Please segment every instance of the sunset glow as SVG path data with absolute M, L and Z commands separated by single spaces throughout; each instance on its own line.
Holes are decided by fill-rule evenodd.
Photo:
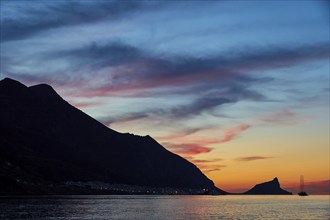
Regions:
M 48 83 L 68 102 L 116 131 L 141 135 L 150 135 L 168 150 L 181 156 L 195 164 L 221 189 L 231 192 L 243 192 L 257 184 L 278 177 L 283 187 L 289 191 L 298 193 L 300 174 L 305 176 L 306 190 L 313 194 L 329 194 L 329 154 L 329 1 L 146 1 L 124 1 L 119 4 L 115 1 L 13 1 L 1 0 L 0 78 L 10 77 L 28 85 Z

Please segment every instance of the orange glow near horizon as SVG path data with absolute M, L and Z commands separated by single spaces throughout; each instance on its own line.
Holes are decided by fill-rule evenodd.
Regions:
M 260 183 L 272 180 L 273 178 L 278 177 L 282 188 L 292 192 L 296 194 L 299 190 L 299 181 L 300 175 L 304 175 L 306 183 L 306 190 L 313 194 L 329 194 L 329 144 L 327 132 L 327 128 L 321 131 L 308 129 L 308 126 L 312 126 L 313 124 L 300 126 L 298 130 L 292 127 L 266 128 L 254 128 L 245 133 L 225 143 L 221 142 L 222 138 L 219 135 L 219 142 L 207 140 L 207 136 L 200 133 L 192 135 L 177 137 L 170 137 L 172 141 L 179 141 L 193 143 L 197 143 L 202 146 L 211 150 L 207 151 L 201 151 L 197 154 L 178 154 L 184 157 L 201 169 L 206 176 L 213 180 L 216 186 L 226 191 L 237 193 L 245 191 Z M 275 133 L 272 138 L 266 138 L 260 134 L 268 135 L 271 132 Z M 219 129 L 226 133 L 227 129 Z M 323 122 L 323 126 L 328 125 Z M 213 132 L 217 129 L 212 128 Z M 280 136 L 285 138 L 278 138 Z
M 0 78 L 13 78 L 28 86 L 43 83 L 49 84 L 67 101 L 104 125 L 116 131 L 144 136 L 149 135 L 165 148 L 193 163 L 221 189 L 231 192 L 242 192 L 257 184 L 277 178 L 284 189 L 295 191 L 301 174 L 305 176 L 307 191 L 324 194 L 329 191 L 330 168 L 329 129 L 329 80 L 330 58 L 329 1 L 251 1 L 171 1 L 171 5 L 163 1 L 120 1 L 116 0 L 76 1 L 20 1 L 0 0 L 1 23 L 0 52 Z
M 155 133 L 156 140 L 169 150 L 180 155 L 196 165 L 208 177 L 221 189 L 229 192 L 238 193 L 245 191 L 260 183 L 272 180 L 277 176 L 282 188 L 295 194 L 299 191 L 300 175 L 304 175 L 306 183 L 306 191 L 312 194 L 329 194 L 329 154 L 328 125 L 324 118 L 319 118 L 308 121 L 298 126 L 276 126 L 272 127 L 254 126 L 231 126 L 231 128 L 219 127 L 220 128 L 213 127 L 202 131 L 198 130 L 189 130 L 185 132 L 176 132 L 172 135 L 160 135 L 160 133 Z M 231 139 L 223 143 L 223 141 L 230 130 L 238 132 L 232 132 Z M 317 125 L 323 129 L 311 129 L 309 128 Z M 115 128 L 125 130 L 126 126 L 122 127 L 119 126 Z M 172 146 L 166 145 L 169 143 L 176 143 Z

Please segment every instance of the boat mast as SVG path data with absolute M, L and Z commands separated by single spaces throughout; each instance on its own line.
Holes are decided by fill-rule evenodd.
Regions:
M 303 192 L 304 192 L 304 177 L 302 174 L 300 177 L 300 191 Z

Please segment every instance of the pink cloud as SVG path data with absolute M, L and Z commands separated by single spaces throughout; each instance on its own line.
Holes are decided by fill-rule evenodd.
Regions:
M 193 128 L 188 128 L 176 131 L 167 135 L 159 136 L 155 138 L 158 140 L 163 140 L 168 141 L 180 138 L 194 134 L 195 134 L 201 131 L 211 130 L 215 130 L 216 128 L 212 126 L 207 126 L 203 127 Z M 216 143 L 219 141 L 212 139 L 213 140 L 208 140 L 204 139 L 201 141 L 197 141 L 198 143 L 209 144 Z
M 178 144 L 166 142 L 161 144 L 171 151 L 184 157 L 188 157 L 194 155 L 211 152 L 212 148 L 204 147 L 200 145 L 196 144 L 189 143 L 179 144 Z
M 238 126 L 237 127 L 226 130 L 224 136 L 222 140 L 216 139 L 210 139 L 206 138 L 200 139 L 195 139 L 193 142 L 195 143 L 176 144 L 169 142 L 164 142 L 163 145 L 174 152 L 181 155 L 182 156 L 186 157 L 190 155 L 195 155 L 197 154 L 210 152 L 213 149 L 204 146 L 214 144 L 227 142 L 232 140 L 238 135 L 252 126 L 246 124 L 242 124 Z M 166 136 L 158 137 L 158 139 L 162 140 L 169 140 L 178 138 L 187 135 L 193 134 L 201 130 L 199 129 L 187 129 L 189 130 L 184 130 L 175 134 L 168 135 Z M 209 128 L 212 129 L 214 128 Z
M 299 124 L 312 117 L 308 116 L 304 117 L 297 114 L 289 110 L 285 109 L 284 110 L 267 115 L 260 117 L 260 120 L 264 121 L 264 122 L 277 124 L 292 125 Z
M 222 139 L 220 142 L 221 143 L 228 142 L 234 139 L 236 136 L 250 128 L 251 126 L 247 124 L 242 124 L 238 126 L 237 127 L 226 130 Z

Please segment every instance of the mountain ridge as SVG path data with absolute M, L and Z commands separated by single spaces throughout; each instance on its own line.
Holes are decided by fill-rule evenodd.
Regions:
M 279 180 L 276 176 L 273 180 L 261 183 L 254 186 L 254 187 L 247 191 L 242 194 L 249 195 L 292 195 L 292 193 L 282 189 L 280 186 Z
M 67 181 L 100 181 L 119 184 L 125 184 L 150 187 L 165 187 L 195 189 L 206 189 L 218 194 L 225 194 L 227 193 L 215 187 L 213 182 L 204 175 L 195 165 L 166 149 L 155 140 L 149 136 L 142 137 L 129 134 L 122 134 L 107 127 L 73 106 L 60 97 L 52 87 L 46 84 L 41 84 L 28 87 L 17 81 L 7 78 L 0 81 L 1 120 L 0 131 L 0 155 L 0 178 L 5 182 L 17 181 L 18 186 L 28 191 L 28 184 L 42 184 L 45 192 L 52 193 L 52 189 L 44 185 L 58 184 Z M 4 189 L 9 187 L 2 183 L 0 188 Z M 12 176 L 8 174 L 9 170 L 17 175 Z M 0 189 L 0 194 L 5 191 Z M 8 191 L 14 192 L 15 188 Z M 25 182 L 25 185 L 18 182 Z

